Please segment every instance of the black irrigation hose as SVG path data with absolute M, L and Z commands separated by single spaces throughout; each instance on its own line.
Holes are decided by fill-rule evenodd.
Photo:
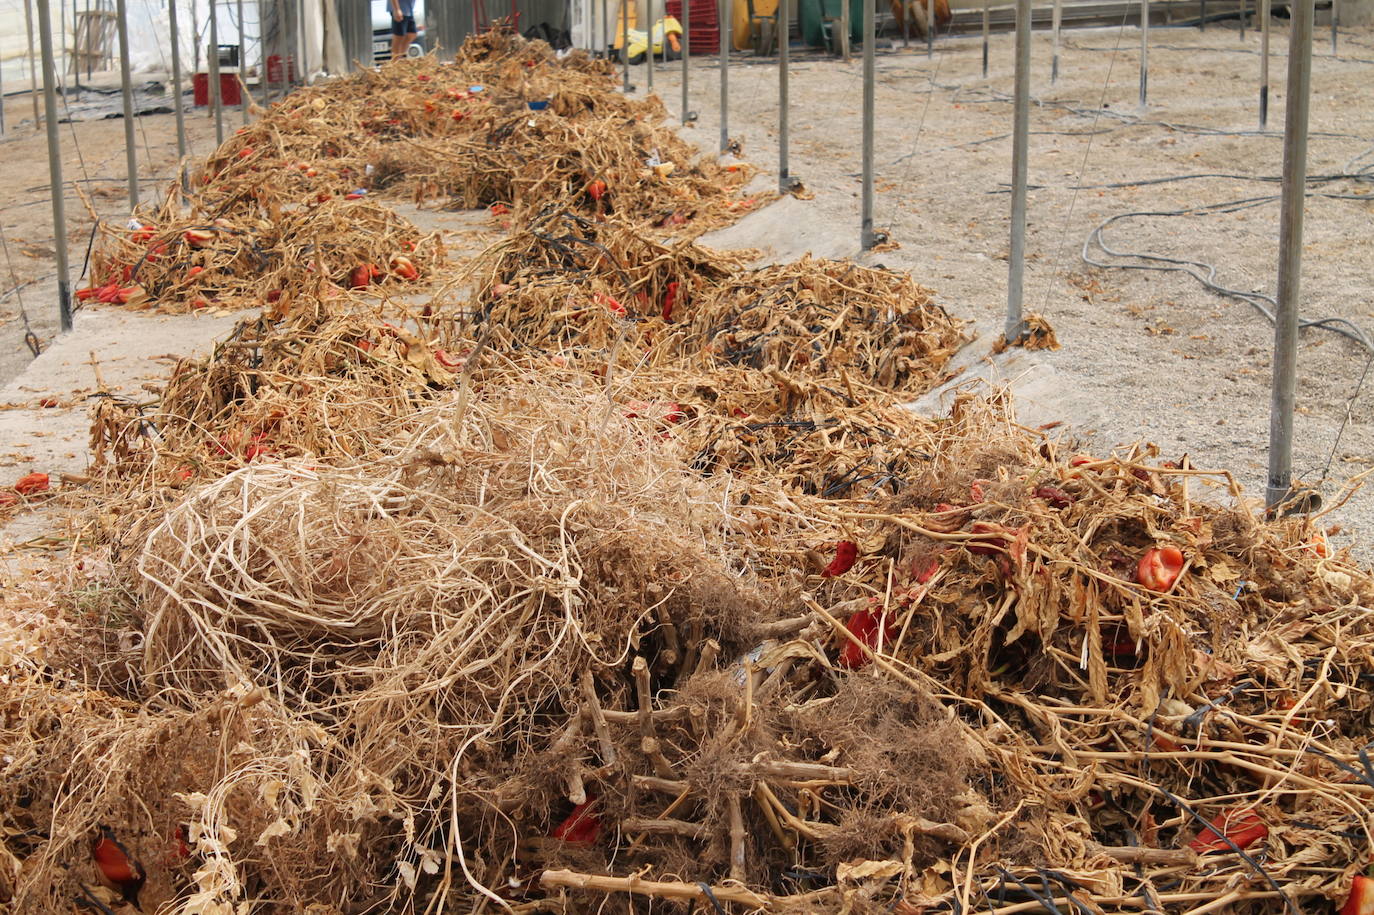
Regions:
M 1204 829 L 1209 830 L 1234 851 L 1255 873 L 1263 878 L 1277 893 L 1284 901 L 1286 909 L 1293 915 L 1304 915 L 1292 900 L 1268 871 L 1219 829 L 1213 829 L 1211 824 L 1199 814 L 1185 801 L 1166 789 L 1155 785 L 1148 785 L 1149 788 L 1161 794 L 1182 811 L 1186 813 Z
M 1261 292 L 1248 292 L 1223 285 L 1216 280 L 1217 267 L 1206 262 L 1145 252 L 1119 251 L 1108 245 L 1103 234 L 1114 223 L 1133 218 L 1168 217 L 1230 213 L 1279 200 L 1279 195 L 1248 198 L 1169 211 L 1139 211 L 1115 215 L 1100 223 L 1091 230 L 1081 249 L 1082 260 L 1089 265 L 1104 269 L 1123 269 L 1159 272 L 1180 272 L 1189 275 L 1210 291 L 1248 303 L 1272 324 L 1275 320 L 1276 298 Z M 1299 329 L 1316 328 L 1332 331 L 1357 343 L 1374 354 L 1374 344 L 1361 328 L 1345 318 L 1325 317 L 1299 320 Z M 1096 259 L 1091 252 L 1095 247 L 1108 256 L 1118 258 L 1133 258 L 1144 263 L 1116 263 Z M 1337 199 L 1369 199 L 1361 196 L 1308 193 L 1308 197 L 1333 197 Z

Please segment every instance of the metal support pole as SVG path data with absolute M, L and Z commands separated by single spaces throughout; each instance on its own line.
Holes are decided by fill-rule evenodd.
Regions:
M 133 102 L 130 67 L 130 56 L 127 23 L 127 0 L 116 0 L 117 27 L 120 58 L 120 67 L 126 153 L 126 160 L 129 206 L 131 211 L 139 205 L 139 195 Z
M 846 63 L 850 60 L 851 12 L 851 0 L 841 0 L 841 30 L 842 34 L 840 43 L 843 58 Z
M 1148 91 L 1148 51 L 1150 0 L 1140 0 L 1140 19 L 1141 41 L 1139 86 L 1139 105 L 1142 110 L 1147 107 Z
M 1339 20 L 1339 4 L 1340 0 L 1331 0 L 1331 14 L 1330 29 L 1331 51 L 1333 57 L 1337 55 L 1338 26 Z
M 729 149 L 728 108 L 728 82 L 731 34 L 731 11 L 730 0 L 720 0 L 720 25 L 719 30 L 720 46 L 720 151 L 723 155 Z
M 861 241 L 861 250 L 866 251 L 872 248 L 876 242 L 873 229 L 874 189 L 874 111 L 875 105 L 874 90 L 875 68 L 875 0 L 863 0 L 863 26 L 862 145 Z
M 246 43 L 246 26 L 243 0 L 237 0 L 238 36 L 239 92 L 242 122 L 246 126 L 249 122 L 249 110 L 247 84 Z
M 179 161 L 185 161 L 187 154 L 187 140 L 185 126 L 182 85 L 178 22 L 177 17 L 177 0 L 169 0 L 169 33 L 171 45 L 172 87 Z M 183 173 L 183 184 L 186 177 Z
M 982 12 L 982 78 L 987 78 L 989 70 L 990 28 L 990 0 L 984 0 Z
M 926 5 L 926 14 L 927 22 L 926 37 L 927 53 L 928 59 L 933 57 L 933 43 L 936 26 L 935 15 L 935 4 L 934 0 L 927 0 Z
M 793 183 L 789 173 L 789 88 L 790 39 L 789 0 L 779 0 L 778 12 L 779 70 L 779 190 L 786 194 L 791 188 Z
M 63 333 L 72 329 L 71 301 L 64 201 L 64 186 L 56 104 L 56 77 L 49 0 L 37 0 L 38 25 L 42 57 L 45 125 L 47 140 L 58 285 L 58 301 L 60 326 Z
M 621 46 L 620 51 L 623 63 L 624 92 L 628 94 L 631 90 L 629 67 L 628 38 L 628 13 L 630 0 L 621 0 L 620 4 L 621 32 Z
M 1052 52 L 1051 85 L 1057 83 L 1060 67 L 1060 43 L 1062 19 L 1062 0 L 1054 0 L 1052 14 Z
M 1004 339 L 1009 343 L 1018 341 L 1025 332 L 1022 318 L 1028 167 L 1029 100 L 1031 33 L 1031 0 L 1016 0 L 1015 16 L 1014 116 L 1009 271 Z
M 259 87 L 262 106 L 265 110 L 269 103 L 268 57 L 269 59 L 267 13 L 267 0 L 258 0 L 258 11 L 259 53 L 260 62 L 259 71 Z M 370 63 L 373 59 L 372 40 L 369 21 L 368 44 L 368 54 L 367 59 Z
M 682 123 L 686 125 L 691 119 L 689 104 L 690 16 L 690 10 L 691 0 L 682 0 L 681 8 L 683 17 L 682 25 L 683 31 L 681 66 Z
M 35 129 L 39 126 L 40 120 L 39 101 L 38 101 L 40 81 L 38 73 L 37 56 L 35 51 L 33 21 L 31 0 L 25 0 L 25 14 L 31 81 L 31 96 Z
M 653 93 L 654 65 L 655 61 L 653 49 L 654 0 L 645 0 L 647 22 L 645 27 L 646 37 L 646 47 L 645 56 L 647 91 Z
M 1199 23 L 1199 31 L 1205 31 L 1207 20 L 1207 0 L 1200 0 Z
M 289 94 L 294 88 L 294 70 L 296 39 L 296 14 L 295 0 L 279 0 L 279 7 L 284 5 L 285 11 L 284 19 L 285 27 L 284 49 L 282 53 L 282 93 L 283 97 Z
M 1244 42 L 1246 35 L 1246 28 L 1247 6 L 1246 0 L 1240 0 L 1239 19 L 1239 39 Z
M 1271 402 L 1270 439 L 1266 504 L 1272 507 L 1284 501 L 1290 495 L 1292 480 L 1292 441 L 1295 398 L 1300 289 L 1314 10 L 1314 0 L 1293 0 L 1291 15 L 1281 200 L 1278 282 Z
M 1270 73 L 1269 75 L 1271 22 L 1270 0 L 1259 0 L 1261 37 L 1259 107 L 1259 124 L 1261 129 L 1266 128 L 1269 102 Z
M 209 97 L 216 130 L 216 142 L 217 146 L 223 143 L 223 126 L 217 24 L 217 0 L 211 0 L 209 7 L 209 47 L 208 65 Z

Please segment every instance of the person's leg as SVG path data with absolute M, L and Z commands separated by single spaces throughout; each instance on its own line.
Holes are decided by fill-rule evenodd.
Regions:
M 406 42 L 404 20 L 393 20 L 392 25 L 391 50 L 391 59 L 396 60 L 403 56 Z
M 411 17 L 406 17 L 403 22 L 404 33 L 401 37 L 401 42 L 399 46 L 399 56 L 405 56 L 409 47 L 414 41 L 418 34 L 415 20 Z

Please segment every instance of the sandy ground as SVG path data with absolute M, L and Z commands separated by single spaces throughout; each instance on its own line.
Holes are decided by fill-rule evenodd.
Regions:
M 1078 253 L 1091 228 L 1110 217 L 1137 211 L 1167 211 L 1276 194 L 1277 185 L 1238 176 L 1106 188 L 1101 185 L 1207 173 L 1260 177 L 1280 174 L 1287 36 L 1284 22 L 1275 21 L 1269 131 L 1257 132 L 1258 33 L 1222 28 L 1152 32 L 1149 108 L 1137 108 L 1139 32 L 1131 27 L 1065 33 L 1059 84 L 1049 86 L 1050 36 L 1035 35 L 1026 308 L 1049 316 L 1064 346 L 1059 352 L 1021 355 L 1000 368 L 1023 383 L 1025 412 L 1037 422 L 1060 418 L 1094 450 L 1144 438 L 1158 442 L 1167 458 L 1187 452 L 1196 465 L 1230 467 L 1251 492 L 1262 493 L 1268 432 L 1270 324 L 1249 305 L 1212 294 L 1184 274 L 1099 269 L 1085 265 Z M 901 247 L 868 255 L 867 261 L 910 271 L 953 312 L 993 335 L 1001 325 L 1007 276 L 1012 64 L 1010 35 L 994 35 L 989 78 L 981 77 L 979 40 L 961 37 L 938 42 L 933 60 L 920 48 L 884 50 L 878 56 L 876 220 Z M 861 64 L 797 53 L 792 71 L 791 169 L 816 197 L 806 202 L 788 198 L 721 237 L 734 245 L 762 244 L 778 260 L 807 252 L 837 256 L 858 254 Z M 1344 479 L 1374 465 L 1374 378 L 1358 387 L 1367 357 L 1360 347 L 1326 331 L 1308 330 L 1301 341 L 1296 456 L 1298 474 L 1334 496 Z M 1371 183 L 1342 180 L 1312 188 L 1356 199 L 1309 198 L 1303 277 L 1304 316 L 1343 316 L 1374 332 L 1374 209 Z M 1109 245 L 1215 263 L 1221 284 L 1246 290 L 1275 291 L 1278 208 L 1276 198 L 1234 212 L 1126 219 L 1107 230 Z M 15 271 L 31 325 L 45 342 L 56 328 L 44 137 L 26 124 L 28 100 L 8 99 L 12 131 L 0 144 L 0 178 L 9 192 L 0 216 Z M 1340 56 L 1332 59 L 1323 31 L 1315 60 L 1310 174 L 1340 174 L 1374 162 L 1374 29 L 1343 31 Z M 100 217 L 124 220 L 122 122 L 102 119 L 63 127 L 67 176 L 78 179 Z M 776 168 L 776 67 L 745 57 L 731 70 L 731 135 L 743 141 L 746 157 L 770 172 Z M 717 142 L 719 82 L 714 58 L 693 62 L 690 105 L 701 117 L 687 134 L 705 149 Z M 175 170 L 175 137 L 171 115 L 139 117 L 140 152 L 146 176 L 164 184 Z M 0 308 L 0 382 L 13 377 L 29 360 L 17 299 L 6 282 Z M 68 196 L 73 274 L 81 269 L 92 225 L 85 201 Z M 1332 517 L 1363 533 L 1374 529 L 1374 488 Z M 680 112 L 679 65 L 660 68 L 654 85 L 672 114 Z M 202 113 L 189 118 L 193 154 L 210 150 L 214 125 Z M 976 367 L 989 342 L 985 335 L 963 357 Z M 633 77 L 643 92 L 643 67 Z
M 0 383 L 14 377 L 34 357 L 23 341 L 29 326 L 45 347 L 58 330 L 58 316 L 50 187 L 45 132 L 34 125 L 30 98 L 24 95 L 4 99 L 8 132 L 0 140 L 0 186 L 5 189 L 0 221 L 7 250 L 0 250 Z M 128 218 L 123 120 L 100 118 L 99 108 L 118 107 L 118 97 L 92 94 L 71 101 L 74 116 L 97 118 L 59 125 L 62 147 L 69 258 L 73 288 L 80 286 L 93 226 L 92 210 L 102 219 L 123 222 Z M 175 121 L 171 114 L 150 114 L 136 118 L 136 139 L 144 201 L 160 199 L 177 168 Z M 186 119 L 190 156 L 207 154 L 214 146 L 214 123 L 201 111 L 188 110 Z M 168 97 L 139 99 L 144 107 L 170 106 Z M 236 110 L 225 124 L 230 131 L 241 123 Z M 60 116 L 66 111 L 59 100 Z

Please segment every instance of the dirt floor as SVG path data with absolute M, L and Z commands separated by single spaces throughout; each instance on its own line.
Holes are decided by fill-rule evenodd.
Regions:
M 8 131 L 0 141 L 0 186 L 7 190 L 0 217 L 6 249 L 0 253 L 0 383 L 15 377 L 33 356 L 24 340 L 30 326 L 44 348 L 59 328 L 46 133 L 34 125 L 31 100 L 26 94 L 4 98 Z M 70 189 L 64 200 L 68 225 L 68 252 L 73 288 L 79 288 L 94 224 L 92 211 L 102 219 L 123 222 L 128 218 L 123 120 L 103 118 L 102 112 L 118 108 L 118 96 L 89 94 L 80 100 L 72 99 L 74 117 L 93 119 L 60 124 L 59 136 L 63 146 L 63 175 Z M 168 113 L 138 116 L 136 136 L 144 200 L 159 200 L 176 172 L 177 152 L 174 116 Z M 204 156 L 214 148 L 214 124 L 201 109 L 188 109 L 186 121 L 190 157 Z M 169 98 L 144 101 L 147 107 L 168 107 Z M 237 110 L 226 123 L 226 132 L 239 125 Z
M 1270 325 L 1251 305 L 1211 293 L 1186 274 L 1102 269 L 1086 265 L 1079 253 L 1093 226 L 1123 213 L 1173 211 L 1263 197 L 1235 211 L 1131 217 L 1106 229 L 1109 246 L 1213 263 L 1222 286 L 1274 293 L 1279 209 L 1273 179 L 1280 172 L 1287 28 L 1275 20 L 1269 130 L 1258 129 L 1259 33 L 1220 26 L 1152 31 L 1149 108 L 1137 108 L 1140 33 L 1132 27 L 1066 32 L 1059 84 L 1050 86 L 1050 35 L 1035 35 L 1026 309 L 1049 317 L 1064 348 L 1035 360 L 1050 381 L 1039 386 L 1037 415 L 1059 416 L 1094 449 L 1148 437 L 1171 459 L 1186 452 L 1197 465 L 1230 467 L 1251 493 L 1262 494 L 1268 433 Z M 867 261 L 910 271 L 953 312 L 995 333 L 1005 308 L 1012 71 L 1011 35 L 993 36 L 989 76 L 982 78 L 980 41 L 973 36 L 940 40 L 931 59 L 922 45 L 880 51 L 877 63 L 876 222 L 901 247 L 867 255 Z M 858 254 L 861 64 L 801 52 L 793 58 L 791 168 L 816 198 L 786 201 L 738 228 L 729 241 L 766 245 L 776 259 L 804 253 Z M 1374 466 L 1374 382 L 1360 387 L 1367 358 L 1360 345 L 1315 328 L 1302 335 L 1295 462 L 1300 477 L 1334 498 L 1345 479 Z M 0 381 L 13 377 L 28 360 L 19 297 L 41 341 L 56 329 L 44 136 L 27 123 L 29 100 L 7 99 L 11 131 L 0 145 L 0 179 L 10 192 L 0 217 L 18 283 L 34 283 L 0 300 Z M 1374 228 L 1370 181 L 1339 180 L 1316 185 L 1308 205 L 1303 270 L 1303 316 L 1342 316 L 1374 333 L 1374 297 L 1368 275 Z M 1374 30 L 1345 30 L 1335 58 L 1321 29 L 1314 72 L 1309 174 L 1337 176 L 1374 163 L 1374 109 L 1367 90 L 1374 72 Z M 86 200 L 68 196 L 73 276 L 81 269 L 92 225 L 87 203 L 103 218 L 124 219 L 122 121 L 97 120 L 62 126 L 68 178 L 80 180 Z M 776 63 L 744 56 L 732 68 L 730 135 L 742 141 L 745 157 L 771 172 L 777 167 Z M 704 149 L 717 143 L 719 84 L 714 58 L 693 61 L 690 106 L 700 117 L 688 135 Z M 145 181 L 164 184 L 175 172 L 175 134 L 170 114 L 138 118 Z M 1362 531 L 1374 528 L 1374 490 L 1365 490 L 1334 517 Z M 680 65 L 661 66 L 654 84 L 673 116 L 680 112 Z M 209 151 L 214 124 L 199 112 L 188 117 L 192 154 Z M 1199 173 L 1215 177 L 1142 184 Z M 640 92 L 646 87 L 642 66 L 632 74 Z

